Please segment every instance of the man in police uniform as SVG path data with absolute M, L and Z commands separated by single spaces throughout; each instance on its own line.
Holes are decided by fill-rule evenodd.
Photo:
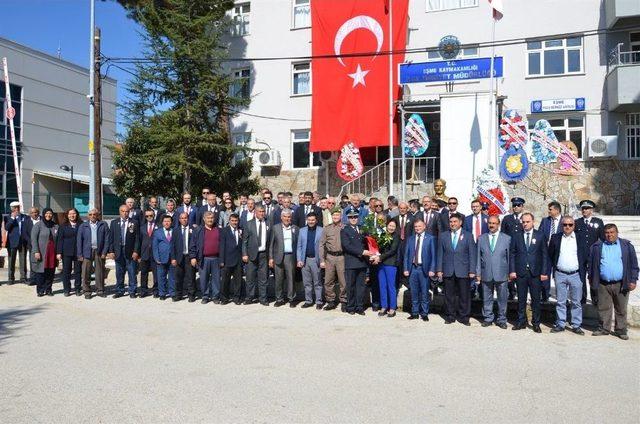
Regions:
M 516 235 L 522 233 L 523 229 L 521 219 L 524 209 L 525 200 L 519 197 L 514 197 L 511 199 L 512 209 L 512 213 L 505 216 L 502 220 L 500 232 L 510 236 L 512 238 Z M 509 281 L 508 285 L 509 295 L 508 299 L 513 301 L 517 292 L 515 285 L 515 281 Z
M 325 298 L 327 303 L 323 310 L 331 310 L 337 307 L 335 289 L 336 279 L 339 284 L 339 300 L 342 312 L 346 312 L 346 305 L 347 299 L 346 292 L 344 256 L 341 244 L 341 231 L 344 225 L 341 223 L 342 211 L 338 206 L 331 211 L 331 224 L 327 225 L 322 233 L 320 240 L 320 267 L 325 270 L 324 277 Z
M 604 241 L 604 222 L 599 218 L 593 216 L 593 211 L 596 205 L 592 200 L 582 200 L 579 205 L 581 209 L 582 217 L 575 220 L 575 229 L 576 233 L 583 234 L 586 241 L 586 257 L 589 257 L 589 251 L 592 245 L 599 240 Z M 581 303 L 585 305 L 587 298 L 587 289 L 586 278 L 582 282 L 583 286 Z M 597 290 L 590 289 L 592 304 L 597 305 L 598 301 L 598 295 Z

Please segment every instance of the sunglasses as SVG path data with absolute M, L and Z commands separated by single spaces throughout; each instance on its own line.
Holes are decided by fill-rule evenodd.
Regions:
M 563 227 L 572 227 L 575 225 L 571 223 L 565 223 L 564 222 Z
M 350 216 L 352 217 L 348 217 L 348 219 L 358 219 L 358 217 L 356 216 Z
M 152 215 L 146 215 L 144 216 L 148 218 L 152 218 L 155 216 L 151 214 Z
M 210 194 L 210 192 L 202 192 L 202 195 L 206 195 Z
M 448 205 L 456 205 L 459 203 L 455 202 L 448 202 Z
M 375 205 L 376 208 L 380 207 L 381 208 L 384 206 L 382 205 Z

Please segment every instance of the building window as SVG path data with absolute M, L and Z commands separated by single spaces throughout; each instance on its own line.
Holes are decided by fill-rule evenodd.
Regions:
M 430 12 L 446 10 L 458 9 L 478 6 L 478 0 L 427 0 L 427 12 Z
M 478 57 L 478 47 L 469 47 L 461 49 L 455 59 L 463 59 L 474 58 Z M 427 51 L 427 59 L 430 61 L 439 61 L 444 60 L 441 55 L 440 51 Z
M 627 158 L 632 159 L 640 159 L 640 113 L 626 113 L 626 136 Z
M 640 63 L 640 32 L 633 32 L 629 34 L 630 40 L 631 63 Z
M 309 62 L 305 62 L 303 63 L 294 63 L 292 67 L 292 95 L 306 95 L 311 93 L 311 71 Z
M 231 14 L 232 22 L 231 30 L 232 36 L 244 36 L 249 34 L 250 24 L 250 3 L 242 3 L 240 4 L 236 4 L 233 9 Z
M 576 146 L 578 153 L 578 158 L 582 158 L 585 135 L 584 116 L 570 116 L 563 118 L 550 118 L 548 121 L 556 137 L 559 142 L 566 141 L 572 141 Z M 529 119 L 529 129 L 532 130 L 539 116 L 534 119 Z
M 527 62 L 528 76 L 541 76 L 556 75 L 575 74 L 583 72 L 583 52 L 582 37 L 573 37 L 575 38 L 560 39 L 541 41 L 531 41 L 527 43 Z
M 310 16 L 310 0 L 293 0 L 293 28 L 303 28 L 310 27 L 311 23 Z
M 251 141 L 251 132 L 245 132 L 243 133 L 236 133 L 232 134 L 232 141 L 233 145 L 240 147 L 247 147 Z M 236 161 L 240 161 L 244 160 L 247 156 L 245 152 L 237 151 L 234 157 Z
M 310 130 L 306 129 L 307 130 L 296 130 L 292 131 L 292 161 L 294 169 L 302 169 L 306 168 L 317 167 L 321 165 L 320 156 L 318 152 L 312 153 L 309 151 L 310 139 Z
M 18 199 L 13 153 L 9 121 L 7 117 L 7 108 L 5 83 L 3 81 L 0 85 L 0 193 L 0 213 L 9 213 L 9 203 Z M 22 87 L 10 83 L 11 104 L 15 111 L 15 115 L 13 120 L 15 133 L 18 159 L 20 164 L 22 157 L 21 131 L 22 117 Z
M 250 96 L 250 68 L 245 68 L 243 69 L 238 69 L 233 71 L 233 81 L 230 92 L 230 96 L 244 99 L 248 99 Z

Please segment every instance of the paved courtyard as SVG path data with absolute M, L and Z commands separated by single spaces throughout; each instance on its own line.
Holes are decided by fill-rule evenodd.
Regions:
M 624 423 L 639 422 L 640 374 L 640 333 L 631 330 L 629 342 L 612 337 L 577 336 L 571 333 L 551 334 L 546 326 L 540 336 L 529 330 L 516 332 L 495 327 L 483 328 L 474 320 L 471 328 L 446 324 L 435 314 L 428 323 L 407 321 L 403 313 L 392 319 L 380 318 L 369 312 L 366 317 L 348 316 L 337 312 L 252 306 L 175 303 L 151 299 L 109 299 L 54 296 L 37 299 L 34 287 L 0 285 L 0 419 L 1 423 L 96 422 L 106 423 L 135 422 L 319 422 L 565 422 Z

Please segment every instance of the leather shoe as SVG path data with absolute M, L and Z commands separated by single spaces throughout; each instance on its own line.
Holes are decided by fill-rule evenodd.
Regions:
M 91 299 L 91 297 L 92 297 L 90 293 L 85 293 L 84 296 L 85 299 Z
M 71 293 L 67 291 L 68 292 L 64 292 L 64 297 L 68 297 L 71 296 Z
M 550 331 L 552 333 L 557 333 L 565 331 L 565 328 L 557 325 L 558 326 L 553 327 Z
M 533 327 L 533 331 L 536 333 L 540 333 L 542 332 L 540 326 L 538 325 L 534 325 Z
M 466 326 L 470 326 L 471 325 L 469 321 L 465 321 L 463 322 L 459 322 L 462 324 Z
M 422 316 L 421 319 L 426 322 L 430 321 L 429 320 L 428 316 L 426 315 L 424 316 Z
M 346 305 L 345 303 L 341 303 L 341 312 L 346 312 Z
M 629 338 L 626 331 L 619 331 L 617 330 L 613 332 L 613 334 L 623 340 L 628 340 Z
M 417 315 L 410 315 L 410 316 L 406 318 L 409 320 L 415 320 L 419 318 L 419 316 Z
M 102 292 L 98 292 L 97 295 L 98 296 L 102 298 L 106 298 L 107 297 L 106 293 Z
M 244 301 L 243 304 L 245 305 L 249 305 L 253 303 L 250 299 L 248 299 Z
M 394 311 L 387 314 L 388 319 L 389 318 L 392 318 L 396 316 L 396 311 Z
M 113 295 L 113 297 L 114 299 L 119 298 L 124 296 L 124 294 L 122 293 L 117 293 Z
M 593 332 L 592 331 L 592 336 L 600 336 L 609 335 L 610 333 L 610 332 L 601 328 L 600 328 Z
M 502 330 L 506 330 L 508 328 L 506 323 L 501 323 L 497 324 L 499 328 L 504 329 Z
M 517 324 L 512 327 L 513 332 L 514 331 L 526 329 L 527 326 L 526 323 L 521 323 L 523 324 Z
M 357 311 L 356 313 L 359 315 L 364 316 L 365 314 L 365 312 L 363 311 Z
M 292 301 L 289 304 L 290 308 L 296 308 L 297 304 L 296 302 Z
M 268 306 L 270 305 L 268 301 L 262 301 L 259 303 L 263 306 Z
M 162 301 L 166 300 L 167 296 L 166 295 L 162 295 L 158 297 L 160 298 L 159 299 Z
M 209 303 L 209 299 L 208 298 L 204 298 L 201 300 L 201 304 L 205 304 Z
M 482 327 L 488 327 L 492 325 L 492 322 L 483 321 L 481 324 Z
M 379 306 L 373 306 L 372 304 L 372 310 L 373 312 L 377 312 L 381 309 L 380 308 Z
M 445 319 L 445 324 L 453 324 L 454 322 L 454 320 Z
M 173 296 L 172 298 L 172 302 L 177 302 L 181 300 L 181 298 L 177 296 Z
M 135 299 L 137 297 L 135 293 L 132 293 L 128 296 L 132 299 Z
M 583 330 L 579 327 L 574 327 L 576 328 L 571 328 L 571 331 L 575 334 L 584 336 L 585 334 Z
M 324 310 L 332 310 L 337 308 L 337 304 L 334 302 L 329 302 L 324 308 Z
M 300 307 L 304 309 L 307 308 L 312 307 L 313 305 L 313 303 L 306 302 Z
M 351 315 L 355 315 L 355 311 L 348 311 L 348 314 Z
M 212 303 L 213 302 L 215 304 L 221 304 L 221 301 L 218 299 L 213 299 Z
M 191 296 L 188 298 L 188 302 L 191 303 L 195 302 L 196 299 L 195 296 Z
M 276 307 L 280 307 L 284 305 L 286 303 L 282 300 L 277 300 L 274 304 L 273 306 Z
M 316 309 L 318 310 L 322 310 L 323 306 L 323 304 L 316 304 Z

